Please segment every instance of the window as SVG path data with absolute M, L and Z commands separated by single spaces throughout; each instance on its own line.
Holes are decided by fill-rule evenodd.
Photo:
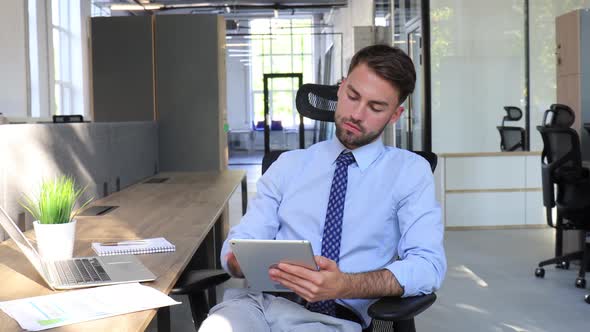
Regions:
M 109 7 L 104 5 L 104 2 L 100 3 L 98 1 L 94 0 L 92 2 L 91 15 L 92 17 L 96 17 L 111 16 L 111 11 Z
M 303 83 L 313 82 L 312 39 L 312 18 L 298 19 L 257 19 L 250 22 L 252 38 L 250 42 L 251 55 L 250 73 L 253 96 L 253 115 L 254 123 L 264 120 L 263 79 L 263 74 L 272 73 L 303 73 Z M 276 78 L 269 81 L 269 106 L 271 120 L 281 120 L 283 127 L 295 127 L 299 124 L 295 103 L 295 98 L 298 87 L 298 80 L 289 78 Z M 311 120 L 304 118 L 305 124 L 311 124 Z
M 76 114 L 89 115 L 89 77 L 87 20 L 90 16 L 91 6 L 89 1 L 69 0 L 28 0 L 28 38 L 30 109 L 26 117 L 46 119 L 54 114 L 63 115 Z
M 72 62 L 72 31 L 70 4 L 70 0 L 52 0 L 51 5 L 51 38 L 53 53 L 53 92 L 53 103 L 52 107 L 53 113 L 58 115 L 71 114 L 75 113 L 72 108 L 73 104 Z

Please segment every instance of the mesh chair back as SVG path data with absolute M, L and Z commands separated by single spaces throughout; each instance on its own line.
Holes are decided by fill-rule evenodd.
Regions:
M 338 86 L 336 85 L 304 84 L 299 89 L 296 96 L 296 107 L 298 111 L 302 116 L 315 120 L 329 122 L 334 122 L 334 116 L 338 98 L 337 96 Z
M 568 106 L 559 104 L 554 104 L 545 112 L 542 126 L 538 126 L 537 129 L 541 134 L 544 145 L 541 162 L 542 172 L 543 199 L 545 207 L 553 207 L 559 202 L 570 201 L 568 192 L 571 192 L 572 186 L 572 179 L 583 177 L 584 171 L 581 160 L 581 153 L 578 133 L 570 127 L 573 123 L 575 119 L 574 113 Z M 555 183 L 557 186 L 557 197 L 555 197 L 554 188 Z
M 501 126 L 498 126 L 497 128 L 500 134 L 501 139 L 500 144 L 501 151 L 520 151 L 524 150 L 524 146 L 525 132 L 524 128 L 520 127 L 512 126 L 505 126 L 505 121 L 519 121 L 522 117 L 522 112 L 520 108 L 513 106 L 505 106 L 504 109 L 506 111 L 506 115 L 503 117 Z
M 497 128 L 500 134 L 501 140 L 500 144 L 501 146 L 501 151 L 522 151 L 524 147 L 524 140 L 525 132 L 524 128 L 519 127 L 503 126 L 498 126 Z
M 562 189 L 559 175 L 571 171 L 576 172 L 577 168 L 581 173 L 581 156 L 577 132 L 570 128 L 554 128 L 539 126 L 537 128 L 542 137 L 544 145 L 541 161 L 543 196 L 544 206 L 549 208 L 555 206 L 555 199 L 554 184 L 558 184 L 558 194 Z
M 561 161 L 559 166 L 568 166 L 575 167 L 579 164 L 581 168 L 581 157 L 579 139 L 577 132 L 569 127 L 575 122 L 575 115 L 571 108 L 566 105 L 560 104 L 553 104 L 545 113 L 543 119 L 543 126 L 537 127 L 541 134 L 544 144 L 544 155 L 548 163 L 553 163 L 557 161 Z

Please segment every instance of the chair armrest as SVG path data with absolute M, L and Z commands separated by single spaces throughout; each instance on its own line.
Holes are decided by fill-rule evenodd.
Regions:
M 368 312 L 373 319 L 388 321 L 400 321 L 412 319 L 417 315 L 421 313 L 432 305 L 436 299 L 436 295 L 433 293 L 430 294 L 404 298 L 398 297 L 383 297 L 369 307 Z
M 174 287 L 170 292 L 171 295 L 182 295 L 205 290 L 215 286 L 231 278 L 223 269 L 210 269 L 208 270 L 193 270 L 185 271 Z

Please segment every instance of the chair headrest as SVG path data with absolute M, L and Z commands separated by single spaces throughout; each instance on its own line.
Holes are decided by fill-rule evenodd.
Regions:
M 511 121 L 517 121 L 521 119 L 522 117 L 522 111 L 520 108 L 513 106 L 504 106 L 504 108 L 507 114 L 504 119 L 504 120 Z
M 315 120 L 333 122 L 338 98 L 337 93 L 338 85 L 303 84 L 297 92 L 296 101 L 296 107 L 298 111 L 302 116 Z
M 543 121 L 543 126 L 547 127 L 560 128 L 567 128 L 571 127 L 575 120 L 575 115 L 573 111 L 569 106 L 562 104 L 552 104 L 549 110 L 545 111 Z

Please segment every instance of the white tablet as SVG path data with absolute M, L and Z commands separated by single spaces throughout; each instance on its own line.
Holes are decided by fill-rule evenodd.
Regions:
M 315 262 L 312 248 L 310 243 L 305 240 L 263 240 L 241 239 L 231 239 L 230 243 L 232 250 L 236 257 L 248 284 L 248 288 L 257 291 L 290 292 L 292 291 L 278 283 L 271 280 L 269 276 L 269 268 L 279 263 L 287 263 L 301 266 L 315 270 L 319 270 Z

